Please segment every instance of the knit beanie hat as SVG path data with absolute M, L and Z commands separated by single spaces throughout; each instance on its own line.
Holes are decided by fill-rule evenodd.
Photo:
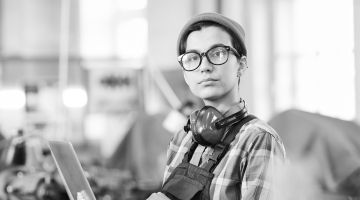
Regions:
M 180 33 L 177 42 L 177 51 L 178 55 L 180 55 L 181 47 L 182 46 L 180 46 L 184 39 L 188 37 L 189 31 L 189 27 L 194 24 L 199 22 L 203 22 L 207 21 L 214 22 L 218 24 L 227 28 L 232 34 L 234 38 L 235 42 L 239 42 L 240 44 L 241 49 L 236 49 L 240 54 L 247 55 L 247 52 L 245 44 L 245 34 L 244 30 L 241 25 L 233 20 L 222 15 L 217 13 L 203 13 L 193 17 L 185 24 Z

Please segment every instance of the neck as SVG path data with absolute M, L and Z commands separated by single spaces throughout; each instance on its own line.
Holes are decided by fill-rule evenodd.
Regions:
M 227 111 L 233 106 L 236 104 L 238 104 L 241 98 L 239 97 L 233 97 L 235 98 L 227 99 L 223 99 L 211 100 L 205 99 L 203 100 L 205 105 L 211 106 L 215 108 L 221 112 L 221 113 L 225 113 Z
M 218 98 L 204 99 L 203 100 L 205 105 L 211 106 L 215 108 L 222 113 L 226 112 L 228 110 L 234 105 L 238 103 L 241 97 L 240 96 L 239 88 L 235 86 L 231 89 L 225 94 Z

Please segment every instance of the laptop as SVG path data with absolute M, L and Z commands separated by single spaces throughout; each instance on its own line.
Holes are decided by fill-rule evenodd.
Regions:
M 52 140 L 48 142 L 51 153 L 56 165 L 60 175 L 63 181 L 68 195 L 71 200 L 96 200 L 95 196 L 85 175 L 75 151 L 71 143 L 66 141 L 58 141 Z

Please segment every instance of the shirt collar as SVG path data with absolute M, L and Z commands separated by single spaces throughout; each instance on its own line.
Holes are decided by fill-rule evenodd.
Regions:
M 240 98 L 239 102 L 237 102 L 232 105 L 231 106 L 224 114 L 223 113 L 224 117 L 225 117 L 229 116 L 235 113 L 240 111 L 245 108 L 246 110 L 246 105 L 245 101 L 241 98 Z

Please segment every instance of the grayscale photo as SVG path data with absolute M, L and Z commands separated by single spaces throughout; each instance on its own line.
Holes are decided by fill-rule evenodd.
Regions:
M 360 0 L 0 0 L 0 200 L 360 200 Z

